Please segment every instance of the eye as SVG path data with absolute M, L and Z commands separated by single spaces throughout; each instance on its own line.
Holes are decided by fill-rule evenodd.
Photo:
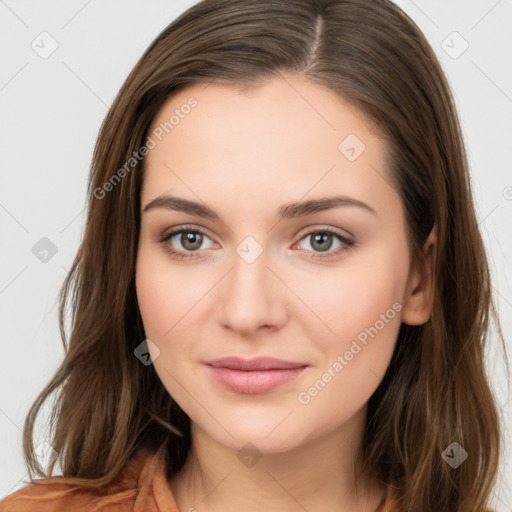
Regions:
M 313 251 L 306 249 L 309 252 L 313 252 L 316 254 L 312 257 L 321 258 L 335 257 L 341 253 L 347 251 L 355 246 L 355 241 L 328 227 L 307 232 L 297 244 L 299 244 L 309 239 L 308 245 L 313 248 Z M 336 244 L 336 240 L 338 246 L 335 250 L 331 250 Z
M 203 244 L 206 240 L 212 240 L 202 230 L 189 226 L 181 226 L 180 228 L 172 231 L 161 236 L 159 242 L 163 245 L 165 250 L 175 258 L 190 258 L 200 256 L 201 249 L 207 249 L 212 247 L 213 243 L 204 247 Z M 303 249 L 307 252 L 314 252 L 313 258 L 333 258 L 357 245 L 355 241 L 328 227 L 323 227 L 308 232 L 302 236 L 300 240 L 294 246 L 299 245 L 310 238 L 309 246 L 313 249 Z M 336 246 L 336 240 L 338 247 L 332 250 L 333 246 Z M 176 248 L 176 245 L 181 245 L 181 248 Z
M 204 240 L 210 238 L 202 231 L 197 229 L 189 228 L 182 226 L 179 230 L 175 230 L 162 236 L 160 240 L 166 250 L 174 257 L 181 258 L 194 257 L 197 252 L 201 249 L 209 248 L 212 246 L 204 247 L 203 244 Z M 183 249 L 180 248 L 176 249 L 172 247 L 179 243 Z

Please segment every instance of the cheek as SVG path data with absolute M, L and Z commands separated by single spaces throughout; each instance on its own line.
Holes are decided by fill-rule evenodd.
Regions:
M 170 265 L 162 251 L 140 245 L 136 269 L 136 282 L 137 298 L 147 337 L 163 342 L 173 336 L 174 330 L 179 328 L 179 324 L 187 321 L 186 315 L 191 311 L 208 289 L 208 279 L 199 280 L 192 273 L 177 265 Z
M 401 322 L 403 291 L 407 279 L 408 263 L 407 252 L 388 247 L 376 257 L 376 253 L 369 254 L 368 259 L 362 258 L 351 267 L 345 267 L 328 283 L 316 278 L 317 290 L 329 283 L 329 293 L 315 293 L 309 295 L 312 306 L 329 328 L 324 328 L 325 335 L 316 337 L 316 345 L 322 355 L 322 359 L 297 398 L 299 403 L 307 410 L 317 410 L 332 422 L 343 421 L 367 402 L 380 383 L 389 365 L 395 346 Z M 333 403 L 340 406 L 333 408 Z
M 315 325 L 317 332 L 321 332 L 323 336 L 315 336 L 323 345 L 326 353 L 332 352 L 329 347 L 342 349 L 346 343 L 356 337 L 366 329 L 378 323 L 378 327 L 382 327 L 380 320 L 383 314 L 387 325 L 398 321 L 400 306 L 403 299 L 403 291 L 407 277 L 407 260 L 401 261 L 397 258 L 378 259 L 368 258 L 368 264 L 363 259 L 352 265 L 342 266 L 336 271 L 327 268 L 324 272 L 316 272 L 314 276 L 302 276 L 297 281 L 297 295 L 303 298 L 309 309 L 301 321 L 309 323 L 310 329 Z
M 173 294 L 169 293 L 169 286 L 165 277 L 158 272 L 151 270 L 151 266 L 146 264 L 143 257 L 138 264 L 136 275 L 136 285 L 138 302 L 147 337 L 150 339 L 161 340 L 165 334 L 173 325 L 173 312 L 176 305 L 173 299 Z
M 137 297 L 146 337 L 158 347 L 158 357 L 152 355 L 154 368 L 160 379 L 170 395 L 180 403 L 187 403 L 187 395 L 179 383 L 187 381 L 187 390 L 197 393 L 189 383 L 191 369 L 183 363 L 191 361 L 194 345 L 188 342 L 195 337 L 193 332 L 194 326 L 189 323 L 187 315 L 198 301 L 201 296 L 193 286 L 187 285 L 187 277 L 176 269 L 171 270 L 170 265 L 161 264 L 162 257 L 141 249 L 138 257 L 136 271 L 136 283 Z
M 217 272 L 193 270 L 189 267 L 170 263 L 165 253 L 145 244 L 140 244 L 136 268 L 136 286 L 138 303 L 146 335 L 159 349 L 159 356 L 153 359 L 155 369 L 169 393 L 176 399 L 186 401 L 188 396 L 179 383 L 186 383 L 187 392 L 201 394 L 196 389 L 197 383 L 195 378 L 199 365 L 193 364 L 197 359 L 198 340 L 204 339 L 204 320 L 199 316 L 207 314 L 201 309 L 208 294 L 219 280 Z

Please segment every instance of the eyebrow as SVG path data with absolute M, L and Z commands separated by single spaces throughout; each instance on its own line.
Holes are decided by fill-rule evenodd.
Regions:
M 334 196 L 315 199 L 302 202 L 296 202 L 283 205 L 278 209 L 278 215 L 280 219 L 290 219 L 310 215 L 334 208 L 350 206 L 357 207 L 369 212 L 374 215 L 378 216 L 377 212 L 369 205 L 357 199 L 345 196 Z M 206 218 L 220 220 L 220 216 L 211 208 L 205 204 L 167 195 L 162 195 L 152 200 L 144 207 L 143 212 L 161 208 L 169 210 L 181 212 Z

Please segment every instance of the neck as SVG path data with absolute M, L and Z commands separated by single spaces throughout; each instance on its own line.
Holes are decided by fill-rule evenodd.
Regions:
M 366 408 L 362 408 L 339 429 L 312 439 L 286 452 L 253 454 L 237 452 L 215 441 L 195 423 L 191 422 L 191 448 L 184 468 L 170 480 L 171 490 L 180 509 L 184 511 L 212 512 L 249 510 L 253 512 L 277 510 L 281 512 L 311 510 L 319 512 L 335 510 L 341 512 L 376 511 L 385 494 L 385 486 L 357 473 L 361 458 L 362 434 L 366 417 Z

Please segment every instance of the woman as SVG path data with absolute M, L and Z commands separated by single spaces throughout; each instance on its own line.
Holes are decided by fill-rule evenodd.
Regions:
M 61 293 L 61 327 L 67 302 L 72 301 L 73 322 L 65 361 L 31 408 L 26 422 L 24 446 L 28 467 L 44 477 L 5 499 L 1 510 L 183 510 L 447 511 L 486 511 L 498 468 L 500 443 L 499 415 L 485 372 L 483 356 L 490 313 L 495 316 L 486 257 L 475 214 L 463 141 L 451 93 L 436 57 L 418 27 L 388 0 L 294 0 L 290 1 L 204 0 L 186 11 L 156 38 L 131 72 L 107 114 L 96 145 L 89 184 L 89 206 L 85 236 Z M 32 436 L 36 413 L 53 391 L 58 391 L 52 449 L 58 455 L 63 477 L 52 477 L 54 463 L 46 473 L 36 460 Z

